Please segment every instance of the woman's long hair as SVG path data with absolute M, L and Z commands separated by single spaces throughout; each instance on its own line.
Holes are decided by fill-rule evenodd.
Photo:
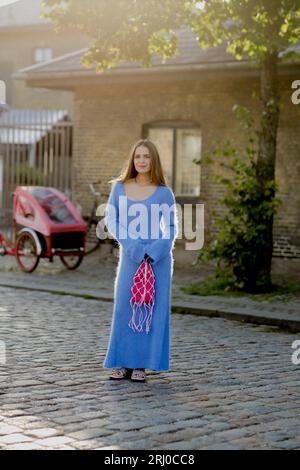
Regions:
M 148 148 L 151 157 L 150 170 L 150 178 L 152 182 L 156 185 L 160 185 L 167 186 L 167 182 L 166 178 L 163 173 L 161 162 L 158 150 L 156 146 L 153 142 L 148 139 L 140 139 L 133 145 L 129 153 L 129 157 L 124 167 L 119 176 L 110 180 L 109 182 L 112 183 L 119 181 L 123 182 L 123 183 L 132 178 L 136 177 L 138 173 L 134 165 L 134 158 L 136 149 L 141 146 L 144 146 Z

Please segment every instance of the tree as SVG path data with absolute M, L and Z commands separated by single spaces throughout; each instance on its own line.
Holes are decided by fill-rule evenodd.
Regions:
M 300 39 L 300 0 L 213 0 L 207 1 L 185 0 L 87 0 L 44 0 L 44 4 L 49 10 L 44 15 L 53 21 L 56 29 L 65 28 L 75 28 L 88 35 L 94 40 L 83 59 L 83 64 L 89 67 L 96 63 L 97 72 L 113 67 L 123 60 L 133 60 L 141 62 L 142 66 L 151 67 L 151 58 L 155 55 L 161 57 L 163 62 L 178 53 L 176 30 L 187 24 L 196 35 L 200 47 L 204 48 L 218 45 L 225 41 L 228 45 L 227 50 L 239 61 L 246 54 L 260 69 L 260 97 L 262 101 L 262 108 L 259 145 L 257 159 L 259 169 L 257 178 L 262 192 L 274 186 L 276 157 L 276 143 L 278 123 L 280 112 L 280 95 L 278 87 L 278 65 L 285 60 L 299 60 L 299 56 L 292 48 Z M 271 217 L 266 227 L 264 236 L 267 243 L 262 250 L 256 274 L 260 284 L 267 286 L 271 284 L 271 266 L 273 242 L 273 218 Z
M 182 8 L 184 1 L 179 0 L 86 0 L 43 0 L 42 5 L 46 7 L 42 15 L 52 21 L 56 31 L 67 29 L 75 29 L 92 38 L 92 43 L 88 51 L 83 57 L 83 64 L 88 67 L 95 64 L 97 72 L 116 66 L 121 60 L 138 61 L 145 67 L 150 67 L 152 58 L 154 54 L 161 56 L 164 60 L 179 52 L 177 48 L 177 40 L 175 32 L 183 23 Z M 170 32 L 171 34 L 165 36 L 164 32 Z
M 278 87 L 278 64 L 286 59 L 299 60 L 299 55 L 291 51 L 287 52 L 286 49 L 300 40 L 300 1 L 270 0 L 259 1 L 255 0 L 232 1 L 214 0 L 209 2 L 201 2 L 203 6 L 201 11 L 188 11 L 189 24 L 198 36 L 200 46 L 204 47 L 219 44 L 225 39 L 228 43 L 228 52 L 232 53 L 237 60 L 241 59 L 245 53 L 260 67 L 260 97 L 262 101 L 262 110 L 257 161 L 257 173 L 258 181 L 262 193 L 267 192 L 274 188 L 276 156 L 276 144 L 277 132 L 280 110 L 280 95 Z M 265 241 L 259 254 L 256 274 L 257 282 L 266 288 L 271 285 L 271 268 L 273 241 L 273 217 L 270 217 L 265 229 L 264 237 Z M 275 188 L 270 196 L 275 197 Z

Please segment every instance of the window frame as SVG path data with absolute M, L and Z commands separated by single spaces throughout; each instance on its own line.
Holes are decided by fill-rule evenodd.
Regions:
M 173 137 L 172 160 L 172 180 L 171 184 L 173 191 L 175 187 L 176 172 L 177 170 L 176 166 L 177 152 L 177 129 L 199 129 L 201 136 L 201 143 L 202 141 L 202 136 L 200 123 L 196 121 L 166 120 L 160 121 L 154 121 L 146 123 L 142 125 L 142 138 L 145 139 L 149 136 L 149 129 L 169 129 L 173 131 Z M 201 168 L 200 171 L 200 193 L 198 196 L 190 195 L 175 195 L 177 200 L 187 201 L 193 202 L 199 201 L 201 192 Z
M 50 60 L 53 60 L 54 56 L 53 51 L 53 47 L 49 46 L 35 46 L 33 50 L 33 60 L 34 64 L 41 64 Z M 36 55 L 38 50 L 44 50 L 42 51 L 49 50 L 51 51 L 51 59 L 36 60 Z

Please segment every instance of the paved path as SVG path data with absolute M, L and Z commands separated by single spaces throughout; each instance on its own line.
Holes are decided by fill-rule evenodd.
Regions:
M 109 370 L 101 368 L 107 344 L 113 303 L 25 290 L 0 287 L 1 302 L 0 309 L 1 326 L 0 339 L 6 345 L 6 364 L 0 367 L 0 449 L 11 449 L 158 449 L 300 449 L 300 443 L 300 366 L 291 364 L 292 341 L 300 338 L 299 334 L 284 333 L 270 327 L 250 325 L 219 318 L 198 317 L 191 315 L 171 314 L 171 371 L 162 373 L 149 372 L 146 384 L 133 383 L 128 380 L 119 382 L 108 380 Z

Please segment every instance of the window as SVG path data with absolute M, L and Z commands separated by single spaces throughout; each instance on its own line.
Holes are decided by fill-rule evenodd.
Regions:
M 36 63 L 45 62 L 43 61 L 51 60 L 53 56 L 52 49 L 50 48 L 35 48 L 34 55 L 35 64 Z
M 201 132 L 199 127 L 195 124 L 181 123 L 174 124 L 164 123 L 156 124 L 147 124 L 144 129 L 144 135 L 154 142 L 158 149 L 161 159 L 164 172 L 174 192 L 174 196 L 200 196 L 200 165 L 193 162 L 193 159 L 201 160 Z

